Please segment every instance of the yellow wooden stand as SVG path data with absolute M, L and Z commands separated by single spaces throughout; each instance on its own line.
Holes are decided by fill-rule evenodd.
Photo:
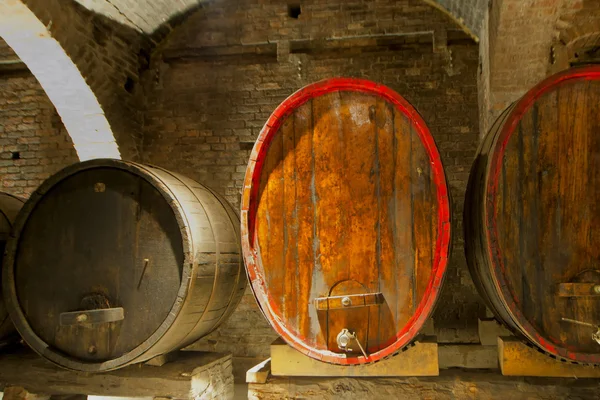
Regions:
M 600 367 L 589 366 L 569 363 L 555 359 L 536 350 L 523 343 L 518 339 L 513 337 L 498 337 L 498 349 L 500 365 L 502 374 L 506 376 L 524 376 L 547 377 L 588 378 L 596 378 L 600 377 Z
M 353 366 L 344 366 L 325 363 L 309 357 L 299 352 L 288 345 L 281 339 L 277 339 L 271 346 L 271 356 L 270 363 L 264 362 L 249 370 L 247 376 L 247 381 L 254 383 L 265 380 L 269 373 L 274 376 L 343 377 L 391 377 L 414 376 L 439 376 L 438 347 L 435 337 L 425 337 L 407 350 L 397 355 L 373 364 Z

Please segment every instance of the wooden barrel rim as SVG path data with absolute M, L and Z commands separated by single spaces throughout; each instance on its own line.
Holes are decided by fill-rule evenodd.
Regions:
M 541 335 L 525 317 L 514 300 L 515 297 L 509 287 L 505 276 L 506 270 L 502 258 L 499 242 L 494 207 L 505 150 L 511 137 L 524 114 L 531 108 L 536 100 L 551 90 L 572 81 L 589 80 L 600 80 L 600 66 L 588 66 L 564 71 L 549 77 L 538 84 L 517 102 L 508 117 L 493 147 L 486 188 L 486 202 L 484 220 L 486 221 L 485 234 L 488 245 L 487 251 L 492 267 L 492 275 L 496 288 L 502 295 L 508 313 L 526 336 L 547 353 L 584 363 L 600 363 L 600 354 L 596 355 L 574 352 L 560 346 L 554 345 Z
M 70 166 L 63 169 L 44 182 L 25 204 L 15 222 L 11 239 L 8 243 L 5 260 L 6 264 L 2 274 L 2 288 L 8 311 L 15 326 L 25 341 L 29 344 L 31 348 L 45 358 L 63 367 L 80 371 L 95 372 L 115 369 L 127 364 L 147 351 L 161 339 L 171 326 L 178 315 L 184 304 L 190 280 L 190 269 L 185 267 L 192 259 L 193 250 L 190 239 L 189 224 L 182 219 L 186 216 L 169 188 L 145 169 L 142 165 L 111 159 L 95 159 Z M 181 232 L 183 244 L 184 264 L 182 271 L 182 282 L 172 308 L 168 315 L 156 331 L 148 338 L 131 351 L 117 358 L 98 363 L 86 362 L 68 356 L 51 348 L 33 331 L 21 309 L 16 292 L 14 264 L 18 246 L 18 238 L 25 225 L 27 218 L 46 193 L 63 180 L 80 172 L 97 168 L 114 168 L 129 172 L 147 181 L 164 196 L 173 212 Z
M 22 198 L 12 194 L 4 192 L 0 192 L 0 197 L 4 196 L 12 198 L 19 201 L 23 203 L 25 203 L 26 200 Z M 4 209 L 0 208 L 0 214 L 5 217 L 11 227 L 14 225 L 14 221 L 11 221 L 11 219 L 6 213 Z M 10 231 L 4 239 L 5 240 L 7 240 L 10 235 Z
M 430 160 L 438 205 L 438 236 L 436 240 L 432 273 L 426 292 L 413 315 L 401 331 L 396 333 L 396 341 L 388 347 L 369 355 L 366 362 L 373 362 L 395 354 L 410 344 L 432 312 L 442 284 L 447 265 L 450 240 L 450 210 L 447 184 L 441 159 L 433 138 L 423 119 L 414 107 L 400 95 L 388 87 L 368 80 L 353 78 L 331 78 L 311 84 L 297 91 L 281 103 L 270 116 L 260 133 L 252 151 L 246 172 L 242 197 L 241 218 L 242 250 L 252 289 L 261 310 L 274 329 L 289 344 L 302 353 L 326 362 L 347 365 L 363 364 L 358 357 L 347 358 L 346 355 L 316 350 L 308 346 L 285 327 L 272 309 L 272 303 L 260 271 L 262 267 L 255 245 L 254 231 L 259 183 L 265 157 L 273 138 L 286 118 L 296 109 L 313 98 L 337 91 L 355 91 L 379 96 L 392 104 L 410 120 L 416 130 Z

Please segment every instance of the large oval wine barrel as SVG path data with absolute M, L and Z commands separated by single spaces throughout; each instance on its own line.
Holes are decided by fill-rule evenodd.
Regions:
M 68 167 L 50 178 L 28 200 L 15 224 L 14 237 L 8 244 L 3 279 L 3 287 L 8 310 L 17 329 L 27 343 L 45 358 L 63 367 L 84 371 L 106 371 L 137 362 L 186 346 L 215 329 L 239 303 L 246 285 L 239 241 L 239 218 L 230 205 L 218 195 L 199 183 L 160 168 L 113 160 L 93 160 Z
M 0 192 L 0 260 L 4 253 L 5 247 L 11 231 L 14 221 L 24 202 L 22 199 L 4 192 Z M 0 342 L 7 337 L 11 337 L 14 332 L 14 328 L 12 322 L 11 322 L 2 297 L 0 295 Z
M 408 102 L 389 88 L 366 80 L 335 78 L 310 85 L 293 94 L 274 111 L 257 140 L 247 169 L 242 205 L 242 246 L 252 289 L 262 311 L 275 330 L 292 346 L 308 356 L 330 363 L 350 365 L 374 362 L 399 351 L 410 344 L 432 311 L 446 270 L 450 236 L 450 207 L 444 171 L 435 143 L 424 121 Z
M 600 67 L 587 67 L 567 71 L 546 79 L 505 111 L 485 138 L 471 172 L 464 212 L 465 226 L 466 254 L 474 281 L 491 309 L 512 330 L 552 356 L 579 363 L 600 363 L 600 339 L 595 336 L 600 319 L 600 148 Z

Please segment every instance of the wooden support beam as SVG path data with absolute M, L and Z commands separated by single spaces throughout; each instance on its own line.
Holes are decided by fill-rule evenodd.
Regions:
M 289 346 L 282 339 L 277 339 L 271 346 L 271 374 L 275 376 L 310 376 L 333 377 L 372 377 L 417 376 L 439 376 L 438 345 L 434 337 L 426 337 L 417 342 L 413 346 L 395 356 L 383 360 L 376 363 L 353 366 L 336 365 L 322 362 L 307 356 Z
M 2 400 L 49 400 L 51 395 L 41 394 L 35 394 L 31 393 L 22 387 L 16 386 L 12 386 L 8 387 L 4 387 Z
M 267 380 L 270 373 L 271 367 L 271 360 L 270 358 L 258 364 L 249 370 L 247 371 L 246 378 L 246 383 L 266 383 Z
M 155 367 L 142 364 L 133 365 L 122 369 L 96 374 L 65 370 L 52 364 L 29 351 L 21 350 L 14 353 L 0 355 L 0 391 L 13 387 L 19 387 L 30 393 L 41 393 L 51 395 L 86 394 L 91 395 L 129 397 L 161 397 L 183 399 L 202 398 L 200 399 L 229 398 L 233 396 L 233 380 L 231 358 L 230 354 L 185 351 L 179 352 L 177 359 L 160 367 Z
M 506 376 L 524 376 L 547 377 L 586 378 L 600 378 L 600 368 L 561 361 L 544 354 L 533 348 L 528 346 L 518 339 L 513 337 L 498 337 L 498 349 L 501 372 Z

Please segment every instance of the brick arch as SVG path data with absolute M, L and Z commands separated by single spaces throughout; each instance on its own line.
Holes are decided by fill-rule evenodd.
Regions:
M 87 8 L 95 12 L 103 14 L 120 23 L 131 27 L 146 34 L 156 34 L 162 36 L 173 28 L 193 10 L 207 3 L 211 3 L 211 0 L 180 0 L 166 7 L 163 0 L 143 0 L 137 2 L 138 7 L 132 7 L 131 0 L 113 0 L 109 2 L 102 0 L 75 0 Z M 449 16 L 464 30 L 477 41 L 488 0 L 422 0 L 425 2 L 441 10 Z
M 473 38 L 478 43 L 482 23 L 486 9 L 487 1 L 477 0 L 464 0 L 460 1 L 438 0 L 421 0 L 424 2 L 436 8 L 444 13 L 454 21 L 459 27 Z
M 96 97 L 75 65 L 58 42 L 51 35 L 48 29 L 21 0 L 4 0 L 0 5 L 0 35 L 27 66 L 39 82 L 58 112 L 72 140 L 80 160 L 104 157 L 122 158 L 110 126 Z

